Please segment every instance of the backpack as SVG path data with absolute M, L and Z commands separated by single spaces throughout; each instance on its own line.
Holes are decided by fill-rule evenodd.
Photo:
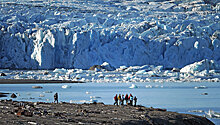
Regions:
M 114 100 L 117 100 L 117 96 L 116 97 L 115 95 Z

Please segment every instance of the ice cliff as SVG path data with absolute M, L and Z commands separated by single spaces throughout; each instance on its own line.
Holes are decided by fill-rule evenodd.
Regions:
M 49 3 L 47 1 L 29 2 L 0 2 L 0 68 L 23 69 L 44 69 L 67 68 L 78 68 L 87 69 L 94 65 L 100 65 L 104 62 L 108 62 L 112 66 L 116 68 L 121 66 L 150 65 L 162 65 L 166 68 L 181 68 L 187 65 L 204 59 L 215 60 L 215 63 L 220 64 L 220 3 L 216 0 L 185 0 L 181 1 L 175 0 L 168 1 L 164 0 L 152 1 L 154 0 L 126 0 L 122 1 L 118 0 L 109 0 L 65 1 L 61 1 L 57 0 Z

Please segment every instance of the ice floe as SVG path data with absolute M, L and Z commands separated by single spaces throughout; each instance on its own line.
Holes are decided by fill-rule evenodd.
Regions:
M 133 88 L 138 88 L 138 86 L 134 84 L 133 84 L 128 88 L 135 89 Z
M 67 85 L 63 85 L 62 88 L 64 89 L 71 88 L 71 86 Z

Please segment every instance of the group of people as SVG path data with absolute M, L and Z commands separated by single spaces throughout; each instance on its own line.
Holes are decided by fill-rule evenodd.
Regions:
M 117 93 L 114 98 L 114 102 L 115 100 L 114 105 L 124 105 L 124 100 L 126 103 L 126 105 L 130 105 L 133 106 L 133 102 L 134 102 L 134 106 L 136 106 L 137 102 L 137 97 L 135 96 L 134 98 L 133 95 L 131 94 L 130 93 L 129 97 L 127 93 L 124 97 L 123 93 L 121 96 L 121 94 L 117 95 Z
M 129 97 L 127 93 L 124 97 L 123 93 L 121 96 L 121 94 L 117 95 L 117 93 L 114 98 L 114 105 L 124 105 L 124 100 L 127 106 L 128 105 L 134 106 L 132 105 L 136 106 L 137 102 L 137 97 L 135 96 L 134 98 L 133 95 L 131 94 L 130 93 Z M 58 103 L 58 93 L 55 93 L 54 96 L 54 103 Z

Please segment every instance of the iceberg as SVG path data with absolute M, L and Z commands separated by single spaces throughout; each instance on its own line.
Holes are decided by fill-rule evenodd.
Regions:
M 71 86 L 67 85 L 63 85 L 62 88 L 64 89 L 71 88 Z
M 153 86 L 151 85 L 147 85 L 144 87 L 149 88 L 153 88 Z
M 203 86 L 197 86 L 193 88 L 197 89 L 207 89 L 209 87 Z
M 129 88 L 133 89 L 134 88 L 138 88 L 138 86 L 134 84 L 132 84 Z
M 208 60 L 207 59 L 197 62 L 194 63 L 186 66 L 181 69 L 180 72 L 187 73 L 201 72 L 201 71 L 205 70 L 209 70 L 220 69 L 219 65 L 215 62 L 217 61 L 212 60 Z

